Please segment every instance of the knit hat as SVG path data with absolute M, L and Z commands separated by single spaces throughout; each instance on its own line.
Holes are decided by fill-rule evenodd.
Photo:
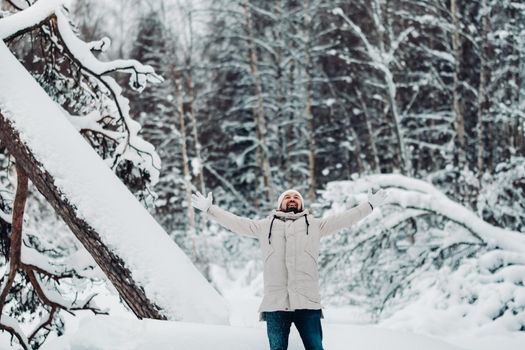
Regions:
M 281 210 L 281 205 L 283 200 L 286 195 L 290 193 L 297 193 L 301 201 L 300 208 L 298 209 L 303 210 L 304 208 L 304 200 L 302 196 L 298 191 L 293 189 L 291 189 L 284 191 L 279 197 L 277 203 L 277 210 Z

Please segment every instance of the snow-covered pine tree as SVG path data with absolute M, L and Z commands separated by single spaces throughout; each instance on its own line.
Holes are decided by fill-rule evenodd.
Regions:
M 236 187 L 241 188 L 241 192 L 252 193 L 254 189 L 266 194 L 262 203 L 256 196 L 252 201 L 256 207 L 267 208 L 272 207 L 275 195 L 283 188 L 295 187 L 305 192 L 315 193 L 317 170 L 314 164 L 317 158 L 314 132 L 317 126 L 315 113 L 318 103 L 316 94 L 318 81 L 316 64 L 324 48 L 314 31 L 320 30 L 318 18 L 320 3 L 316 2 L 300 4 L 288 1 L 279 1 L 272 3 L 253 1 L 242 1 L 223 5 L 216 1 L 212 11 L 217 14 L 212 25 L 215 30 L 210 36 L 210 48 L 207 52 L 209 64 L 217 78 L 211 80 L 215 85 L 209 94 L 210 109 L 219 108 L 220 118 L 228 120 L 223 138 L 228 139 L 237 155 L 231 166 L 219 166 L 227 171 L 241 170 L 241 176 L 227 176 L 240 182 Z M 215 97 L 214 93 L 220 96 L 220 104 Z M 254 184 L 255 179 L 260 179 L 262 183 Z
M 247 24 L 260 26 L 257 20 L 248 16 L 243 1 L 213 1 L 210 10 L 213 14 L 207 39 L 208 48 L 204 52 L 206 56 L 207 79 L 210 83 L 203 93 L 203 105 L 208 111 L 208 115 L 203 115 L 202 124 L 202 140 L 205 151 L 206 166 L 205 171 L 209 171 L 209 177 L 211 188 L 223 187 L 241 203 L 249 213 L 253 207 L 264 207 L 268 205 L 266 191 L 259 180 L 262 180 L 262 158 L 268 151 L 261 150 L 269 144 L 259 142 L 257 134 L 256 111 L 262 126 L 267 124 L 265 109 L 257 111 L 257 94 L 253 77 L 258 74 L 256 63 L 250 64 L 250 60 L 258 59 L 250 56 L 250 46 L 247 33 Z
M 372 128 L 376 114 L 375 107 L 368 102 L 370 92 L 365 84 L 365 80 L 359 78 L 359 68 L 348 59 L 352 57 L 357 58 L 357 53 L 349 51 L 355 46 L 353 38 L 340 16 L 332 11 L 336 6 L 346 11 L 347 5 L 360 21 L 367 18 L 360 14 L 360 8 L 355 4 L 336 3 L 332 6 L 322 6 L 316 17 L 320 24 L 316 32 L 321 32 L 319 43 L 324 47 L 321 51 L 318 61 L 318 69 L 323 73 L 316 79 L 318 86 L 318 102 L 316 106 L 317 114 L 318 142 L 322 142 L 318 148 L 318 176 L 321 185 L 333 180 L 349 179 L 352 173 L 365 173 L 371 170 L 375 172 L 379 172 L 379 157 L 376 143 L 377 139 Z M 388 153 L 382 152 L 383 157 L 388 157 Z
M 182 217 L 181 199 L 183 198 L 183 181 L 181 173 L 182 165 L 179 142 L 180 136 L 174 103 L 176 98 L 171 79 L 142 92 L 139 100 L 137 93 L 132 104 L 133 117 L 142 125 L 141 136 L 156 147 L 163 162 L 163 168 L 159 183 L 155 189 L 157 196 L 156 202 L 149 209 L 170 233 L 174 231 L 181 225 L 185 226 L 183 221 L 176 222 L 177 217 Z M 170 76 L 170 56 L 174 54 L 169 46 L 168 32 L 160 12 L 154 10 L 143 14 L 139 19 L 137 32 L 137 36 L 133 42 L 130 54 L 133 58 L 152 66 L 158 72 L 164 76 Z

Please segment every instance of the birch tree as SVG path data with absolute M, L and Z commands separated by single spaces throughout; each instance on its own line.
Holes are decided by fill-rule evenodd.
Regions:
M 386 111 L 392 115 L 393 120 L 392 124 L 400 158 L 400 169 L 404 173 L 411 174 L 411 161 L 406 144 L 405 137 L 405 131 L 402 124 L 402 117 L 397 99 L 397 89 L 395 80 L 391 65 L 395 63 L 398 48 L 414 29 L 412 27 L 404 28 L 398 33 L 394 33 L 393 28 L 384 29 L 388 23 L 383 16 L 384 10 L 388 11 L 386 4 L 381 1 L 373 1 L 370 8 L 367 13 L 375 31 L 376 39 L 373 41 L 369 38 L 370 32 L 365 33 L 341 8 L 336 8 L 333 13 L 340 16 L 347 25 L 350 32 L 355 36 L 362 46 L 362 52 L 367 56 L 365 61 L 360 61 L 349 58 L 350 62 L 358 64 L 363 64 L 377 71 L 381 76 L 383 80 L 383 86 L 386 105 L 385 104 Z

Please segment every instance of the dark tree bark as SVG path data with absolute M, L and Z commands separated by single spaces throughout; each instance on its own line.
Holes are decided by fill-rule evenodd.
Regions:
M 92 256 L 114 286 L 122 298 L 135 314 L 139 318 L 167 319 L 159 307 L 147 298 L 144 289 L 133 281 L 131 272 L 120 257 L 114 254 L 102 241 L 99 234 L 90 224 L 79 217 L 74 206 L 54 184 L 54 177 L 46 171 L 45 165 L 40 163 L 34 156 L 32 151 L 23 141 L 17 129 L 0 113 L 0 139 L 2 143 L 16 160 L 17 164 L 27 175 L 32 182 L 52 206 L 60 217 L 64 220 L 71 230 Z

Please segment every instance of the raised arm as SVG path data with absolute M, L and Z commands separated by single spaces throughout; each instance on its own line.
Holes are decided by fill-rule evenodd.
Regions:
M 373 208 L 379 206 L 387 200 L 388 196 L 387 192 L 381 189 L 373 195 L 371 190 L 368 191 L 368 201 L 360 204 L 350 209 L 340 213 L 329 216 L 320 220 L 320 230 L 321 236 L 329 235 L 343 229 L 351 226 L 359 221 L 372 212 Z
M 331 215 L 320 220 L 320 232 L 321 236 L 325 236 L 336 232 L 344 228 L 350 227 L 372 212 L 372 206 L 368 202 L 364 202 L 350 209 L 343 212 Z
M 238 216 L 220 208 L 217 206 L 212 204 L 213 200 L 211 191 L 206 198 L 198 192 L 192 195 L 192 205 L 196 208 L 202 211 L 217 222 L 222 226 L 235 233 L 258 238 L 260 231 L 261 233 L 262 220 L 254 220 Z
M 238 216 L 220 208 L 216 205 L 212 205 L 207 212 L 208 217 L 212 218 L 224 227 L 235 233 L 254 237 L 258 238 L 261 231 L 261 220 L 254 220 Z

